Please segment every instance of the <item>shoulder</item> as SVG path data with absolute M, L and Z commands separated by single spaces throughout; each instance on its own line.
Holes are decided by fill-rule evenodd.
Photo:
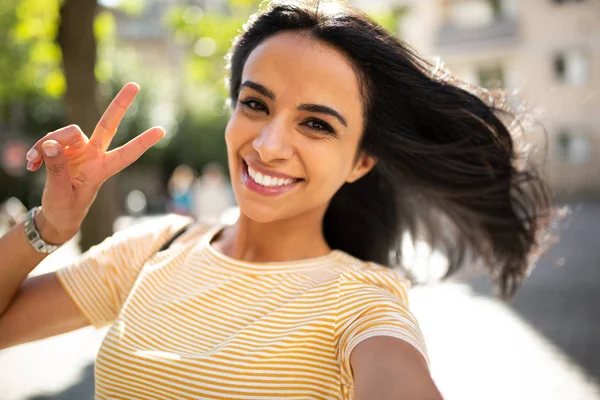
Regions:
M 341 362 L 343 379 L 348 385 L 352 386 L 352 371 L 350 356 L 353 352 L 354 348 L 367 339 L 372 339 L 367 347 L 367 354 L 373 354 L 373 345 L 377 350 L 387 345 L 390 337 L 398 339 L 417 349 L 427 363 L 428 358 L 425 342 L 417 320 L 410 309 L 408 295 L 408 291 L 411 286 L 409 279 L 400 271 L 370 262 L 364 262 L 340 275 L 338 308 L 336 316 L 335 333 L 338 358 Z M 403 344 L 396 346 L 398 354 L 410 353 L 411 357 L 417 354 L 410 348 Z
M 101 253 L 110 252 L 126 252 L 129 254 L 139 253 L 150 254 L 158 250 L 175 235 L 183 229 L 187 227 L 189 231 L 204 232 L 211 228 L 203 224 L 198 223 L 191 217 L 174 214 L 167 214 L 165 215 L 147 217 L 140 221 L 134 223 L 123 229 L 119 230 L 99 244 L 90 248 L 87 252 L 87 255 L 92 257 Z
M 125 228 L 114 233 L 111 239 L 118 241 L 124 241 L 142 239 L 153 241 L 160 241 L 161 238 L 169 236 L 176 233 L 182 229 L 189 226 L 193 226 L 195 222 L 193 218 L 176 214 L 168 214 L 164 215 L 147 217 L 138 222 L 136 222 Z
M 376 263 L 357 260 L 359 262 L 350 263 L 350 268 L 339 276 L 340 282 L 340 286 L 347 295 L 362 293 L 369 289 L 384 294 L 389 295 L 402 301 L 408 303 L 407 293 L 411 287 L 411 282 L 401 270 L 391 268 Z

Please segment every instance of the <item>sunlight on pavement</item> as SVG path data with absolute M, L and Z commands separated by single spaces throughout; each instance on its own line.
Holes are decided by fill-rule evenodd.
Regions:
M 34 396 L 44 395 L 54 397 L 53 395 L 83 383 L 86 387 L 85 393 L 93 393 L 92 383 L 93 365 L 97 352 L 106 333 L 107 328 L 96 330 L 92 326 L 83 329 L 47 339 L 3 350 L 0 353 L 0 399 L 26 400 Z M 90 398 L 79 395 L 75 395 L 67 398 L 78 399 Z
M 445 399 L 453 400 L 506 399 L 518 400 L 544 399 L 593 400 L 600 399 L 600 386 L 558 348 L 541 335 L 508 306 L 496 300 L 473 293 L 468 285 L 448 282 L 441 285 L 413 288 L 410 293 L 411 307 L 422 328 L 429 351 L 432 375 Z
M 31 397 L 43 395 L 50 396 L 80 383 L 86 373 L 88 382 L 93 371 L 90 367 L 93 363 L 102 340 L 107 329 L 95 330 L 92 326 L 84 329 L 47 339 L 18 346 L 0 351 L 0 399 L 25 400 Z M 78 236 L 42 261 L 29 276 L 35 276 L 50 272 L 63 267 L 74 261 L 80 253 L 77 245 L 78 241 Z M 85 398 L 76 395 L 72 398 Z

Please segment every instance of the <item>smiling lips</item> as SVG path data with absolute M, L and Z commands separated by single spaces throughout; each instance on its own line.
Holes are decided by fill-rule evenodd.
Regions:
M 287 178 L 288 179 L 274 177 L 274 176 L 265 175 L 253 169 L 252 167 L 248 166 L 248 172 L 252 180 L 254 180 L 258 184 L 267 187 L 275 187 L 292 184 L 297 179 Z
M 254 191 L 257 191 L 263 194 L 275 194 L 282 193 L 288 190 L 303 179 L 294 178 L 280 173 L 269 174 L 263 168 L 262 172 L 252 167 L 244 160 L 245 167 L 244 170 L 245 175 L 249 178 L 246 182 L 247 186 Z

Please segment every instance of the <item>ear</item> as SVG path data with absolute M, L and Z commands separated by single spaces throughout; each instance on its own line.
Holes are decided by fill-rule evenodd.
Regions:
M 356 181 L 368 173 L 377 163 L 378 159 L 368 154 L 364 151 L 362 151 L 356 162 L 351 172 L 346 181 L 348 183 L 352 183 Z

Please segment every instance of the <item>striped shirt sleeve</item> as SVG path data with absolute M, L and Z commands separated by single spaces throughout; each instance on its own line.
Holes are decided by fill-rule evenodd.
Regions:
M 419 324 L 409 308 L 407 292 L 410 287 L 410 281 L 400 277 L 393 271 L 382 268 L 364 271 L 355 271 L 344 275 L 340 287 L 340 299 L 335 331 L 336 345 L 336 353 L 341 371 L 342 382 L 349 387 L 353 388 L 353 374 L 350 362 L 350 356 L 354 348 L 361 342 L 366 339 L 377 336 L 390 336 L 403 340 L 416 348 L 423 356 L 429 366 L 429 360 L 425 343 Z
M 192 218 L 171 214 L 142 223 L 116 233 L 99 244 L 91 248 L 72 264 L 57 271 L 57 277 L 66 292 L 89 322 L 97 329 L 114 322 L 126 298 L 134 284 L 144 264 L 153 255 L 177 232 L 185 226 L 193 222 Z

